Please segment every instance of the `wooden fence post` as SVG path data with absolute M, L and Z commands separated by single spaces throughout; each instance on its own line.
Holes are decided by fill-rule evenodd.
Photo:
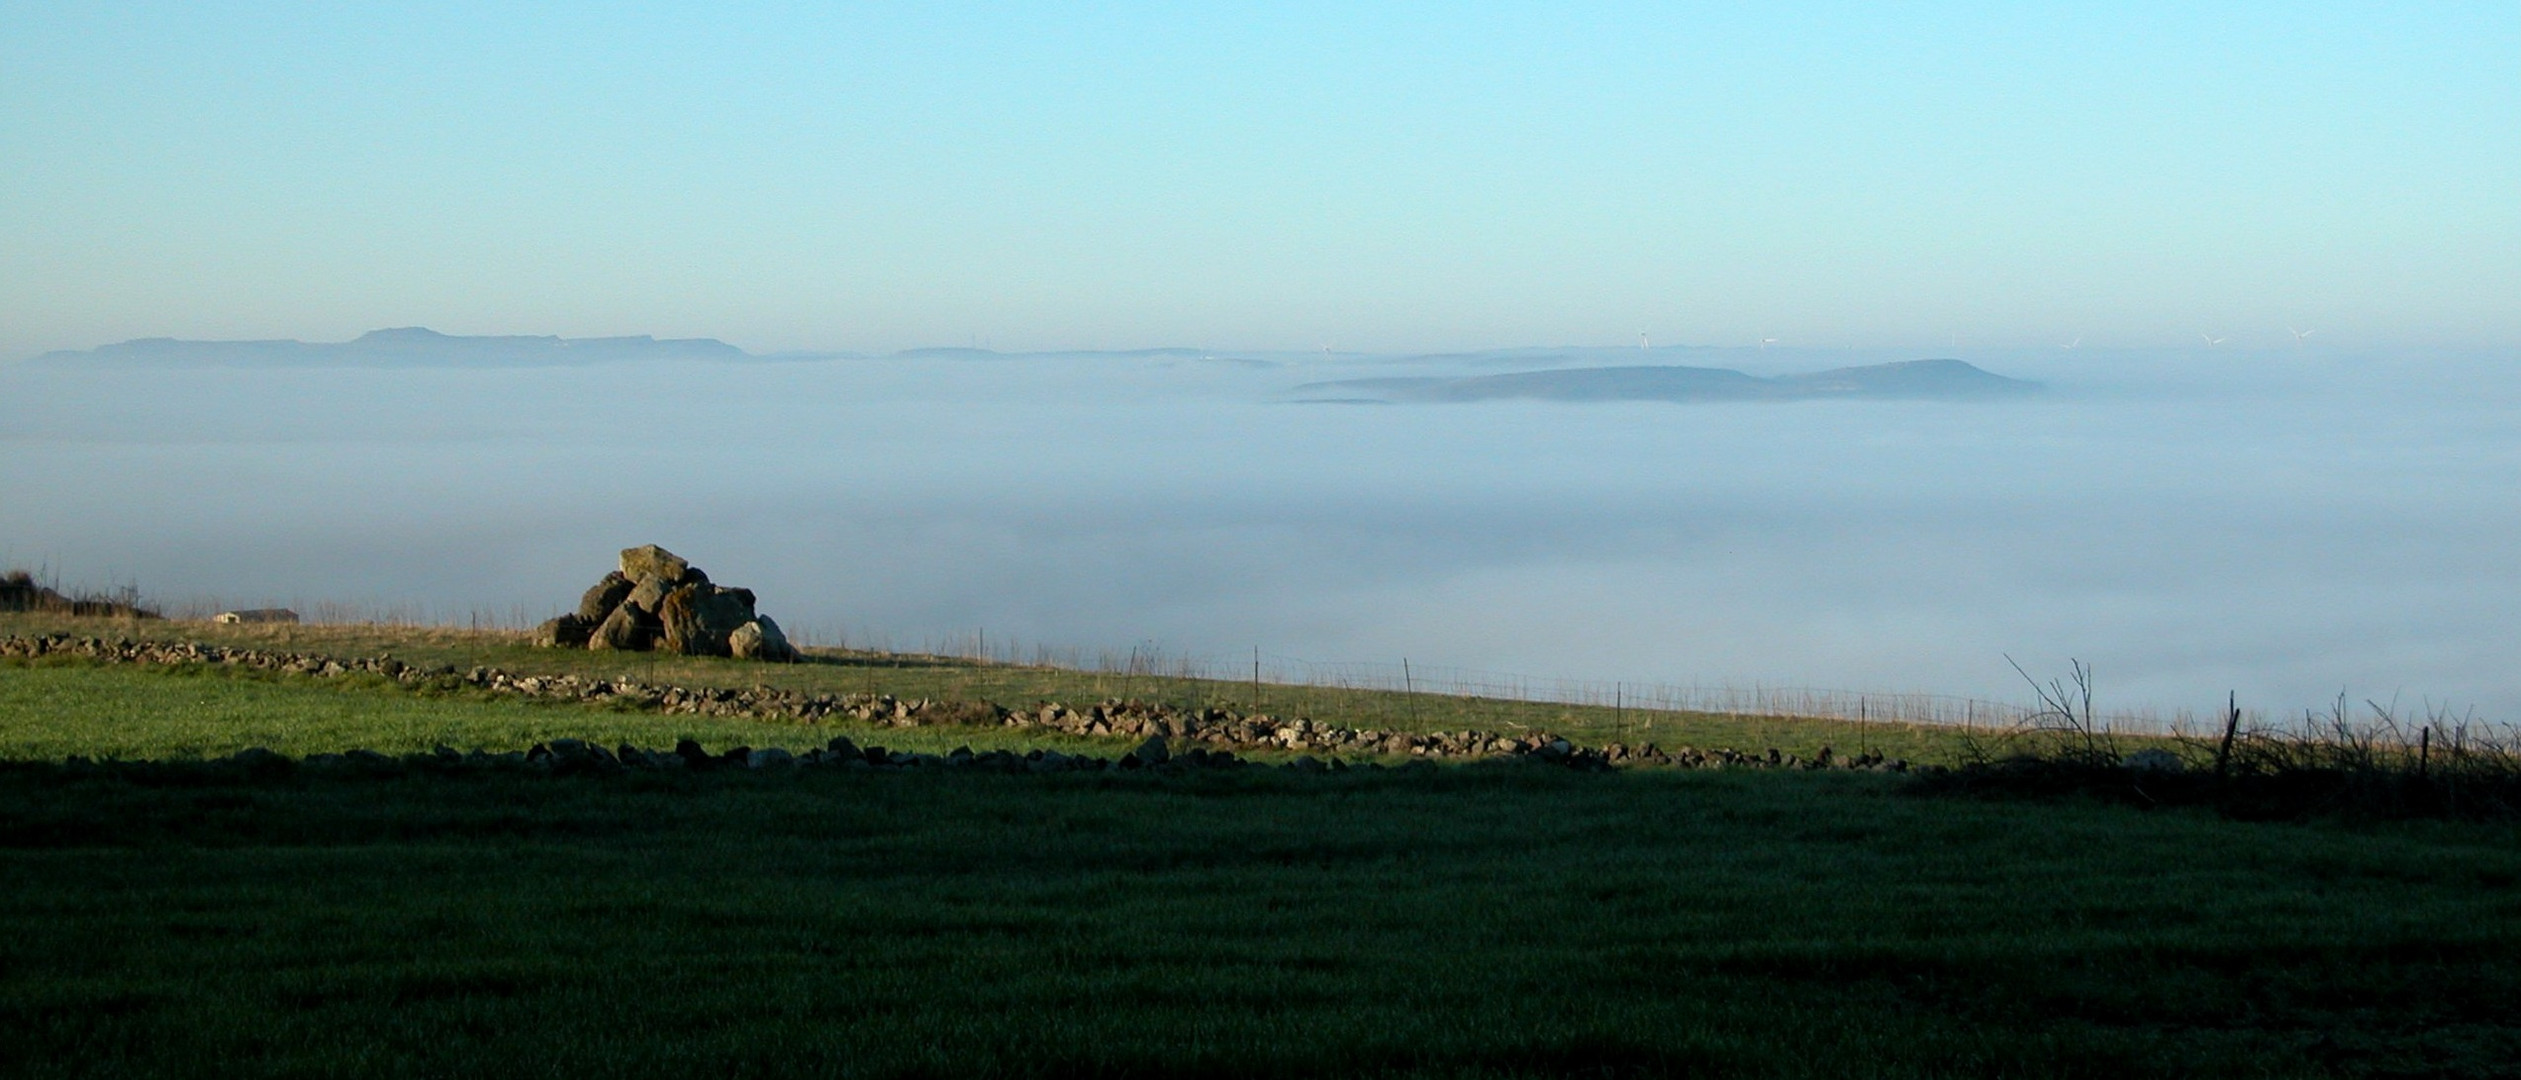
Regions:
M 2237 690 L 2228 695 L 2227 720 L 2216 754 L 2216 774 L 2219 781 L 2228 775 L 2230 753 L 2237 733 L 2237 727 L 2241 714 L 2237 707 Z

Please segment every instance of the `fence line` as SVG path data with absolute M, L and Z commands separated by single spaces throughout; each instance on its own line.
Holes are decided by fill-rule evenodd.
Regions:
M 977 662 L 1045 667 L 1112 675 L 1178 678 L 1225 683 L 1399 693 L 1414 692 L 1469 698 L 1630 709 L 1642 712 L 1691 712 L 1746 716 L 1807 717 L 1862 722 L 1943 726 L 1999 731 L 2021 726 L 2038 711 L 2022 703 L 1922 692 L 1882 692 L 1767 684 L 1636 682 L 1534 676 L 1472 668 L 1411 662 L 1325 661 L 1268 653 L 1224 659 L 1169 653 L 1149 643 L 1124 650 L 1057 647 L 974 631 L 922 638 L 920 652 Z M 2189 734 L 2203 729 L 2193 712 L 2141 709 L 2107 713 L 2099 717 L 2104 730 L 2131 735 Z M 860 646 L 889 651 L 890 639 L 862 639 Z M 826 643 L 849 647 L 846 634 Z
M 2022 703 L 1922 692 L 1884 692 L 1767 684 L 1636 682 L 1537 676 L 1411 661 L 1325 661 L 1268 653 L 1221 659 L 1169 652 L 1149 642 L 1124 650 L 1052 645 L 978 631 L 922 636 L 915 647 L 890 635 L 792 628 L 789 636 L 800 645 L 934 656 L 986 663 L 1050 668 L 1109 675 L 1389 693 L 1413 692 L 1467 698 L 1629 709 L 1644 713 L 1694 712 L 1741 716 L 1803 717 L 2000 731 L 2024 725 L 2038 710 Z M 323 601 L 296 606 L 308 623 L 523 631 L 539 622 L 524 606 L 454 610 L 414 603 L 376 604 Z M 2104 713 L 2098 718 L 2104 731 L 2133 735 L 2197 735 L 2210 727 L 2189 710 L 2138 709 Z M 169 606 L 168 615 L 200 619 L 222 608 L 214 597 L 196 597 Z

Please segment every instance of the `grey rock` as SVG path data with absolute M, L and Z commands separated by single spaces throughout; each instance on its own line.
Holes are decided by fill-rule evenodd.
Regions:
M 726 641 L 729 655 L 737 659 L 759 659 L 763 636 L 758 620 L 752 620 L 729 632 Z
M 622 602 L 650 615 L 654 615 L 661 607 L 665 596 L 679 586 L 680 582 L 652 575 L 635 581 L 631 591 Z
M 747 763 L 750 768 L 757 770 L 792 767 L 796 760 L 790 752 L 784 749 L 773 747 L 753 750 L 750 754 Z
M 531 640 L 535 646 L 548 648 L 571 648 L 586 647 L 596 625 L 575 614 L 565 614 L 541 623 L 533 633 Z
M 587 642 L 587 648 L 600 650 L 645 651 L 654 647 L 658 628 L 636 604 L 626 602 L 616 608 L 606 620 L 592 631 Z
M 724 589 L 704 582 L 679 586 L 666 596 L 657 613 L 662 629 L 660 640 L 666 650 L 685 655 L 729 656 L 728 641 L 732 632 L 755 619 L 752 593 L 745 589 Z
M 661 579 L 671 584 L 681 584 L 690 569 L 689 562 L 654 544 L 622 549 L 619 557 L 620 573 L 626 580 L 637 582 L 652 578 Z
M 1130 752 L 1130 756 L 1136 759 L 1141 765 L 1160 765 L 1166 763 L 1170 757 L 1169 749 L 1165 738 L 1159 735 L 1149 737 Z
M 637 585 L 633 580 L 619 572 L 611 572 L 583 594 L 576 614 L 579 619 L 590 627 L 601 624 L 632 592 Z
M 775 622 L 766 616 L 758 616 L 729 632 L 727 640 L 730 655 L 743 659 L 752 659 L 773 662 L 787 662 L 795 659 L 795 651 Z

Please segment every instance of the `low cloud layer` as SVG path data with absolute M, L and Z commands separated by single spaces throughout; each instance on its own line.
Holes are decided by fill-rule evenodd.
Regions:
M 345 602 L 460 619 L 472 612 L 535 617 L 563 608 L 617 547 L 654 540 L 760 592 L 764 610 L 809 633 L 912 645 L 984 629 L 992 638 L 1116 650 L 1152 642 L 1174 653 L 1382 660 L 1672 684 L 1766 683 L 2021 697 L 2004 652 L 2041 674 L 2085 658 L 2120 705 L 2206 708 L 2229 690 L 2280 712 L 2349 694 L 2458 702 L 2504 720 L 2521 715 L 2512 482 L 2521 463 L 2520 382 L 2497 357 L 2294 354 L 1971 357 L 1983 368 L 2050 384 L 2039 398 L 1987 402 L 1615 403 L 1498 402 L 1400 408 L 1284 404 L 1287 388 L 1327 378 L 1494 373 L 1462 361 L 1228 363 L 1181 356 L 842 360 L 738 367 L 659 363 L 525 370 L 0 370 L 0 561 L 50 564 L 68 583 L 134 581 L 150 596 L 243 604 Z M 1732 356 L 1722 364 L 1766 374 L 1893 358 Z

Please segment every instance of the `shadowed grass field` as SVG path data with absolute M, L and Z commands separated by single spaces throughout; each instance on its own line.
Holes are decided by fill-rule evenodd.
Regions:
M 987 728 L 854 729 L 628 711 L 227 669 L 41 661 L 0 665 L 0 1076 L 498 1076 L 2521 1076 L 2521 833 L 2507 823 L 2251 824 L 2067 798 L 2036 802 L 1917 797 L 1904 778 L 1866 773 L 1633 771 L 1598 775 L 1513 763 L 1408 772 L 1005 775 L 956 771 L 647 772 L 559 779 L 498 771 L 376 779 L 315 771 L 71 768 L 62 757 L 185 758 L 262 744 L 286 752 L 520 746 L 557 737 L 805 748 L 840 732 L 909 749 L 1054 745 L 1042 732 Z M 581 658 L 452 636 L 435 642 L 371 631 L 291 645 L 470 666 Z M 850 678 L 858 672 L 683 661 L 673 678 Z M 983 668 L 1006 689 L 1078 674 Z M 952 679 L 951 665 L 904 663 L 883 677 Z
M 1903 797 L 1888 777 L 1836 774 L 1577 774 L 1518 766 L 1306 778 L 1270 772 L 1166 780 L 927 773 L 279 781 L 151 785 L 17 765 L 0 783 L 0 1070 L 12 1075 L 1585 1075 L 2513 1075 L 2521 1048 L 2521 856 L 2508 829 L 2260 826 L 2084 805 L 1979 804 Z

